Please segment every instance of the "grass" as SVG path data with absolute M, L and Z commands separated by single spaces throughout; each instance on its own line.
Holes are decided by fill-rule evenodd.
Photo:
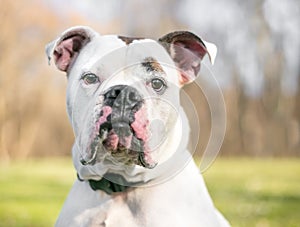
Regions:
M 72 167 L 72 162 L 68 159 L 44 159 L 40 160 L 34 160 L 23 162 L 16 162 L 8 166 L 0 166 L 0 227 L 10 227 L 14 226 L 19 227 L 34 227 L 53 226 L 63 204 L 65 198 L 76 176 L 76 174 Z
M 293 227 L 300 226 L 300 159 L 219 159 L 204 175 L 208 188 L 212 196 L 216 206 L 221 210 L 233 226 L 280 227 Z
M 300 226 L 300 159 L 246 159 L 240 158 L 224 159 L 217 160 L 214 164 L 204 175 L 208 188 L 217 208 L 226 216 L 233 226 L 255 226 L 259 227 L 278 226 Z M 65 198 L 76 176 L 70 159 L 58 159 L 48 158 L 50 159 L 34 160 L 23 162 L 14 162 L 10 165 L 0 165 L 0 227 L 11 227 L 15 226 L 20 227 L 34 227 L 53 226 L 63 204 Z

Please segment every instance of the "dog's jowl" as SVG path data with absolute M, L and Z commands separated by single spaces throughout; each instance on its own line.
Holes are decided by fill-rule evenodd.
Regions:
M 199 72 L 202 59 L 207 55 L 212 63 L 216 55 L 216 47 L 212 44 L 204 41 L 194 34 L 186 31 L 172 32 L 157 40 L 135 38 L 113 35 L 101 35 L 90 28 L 81 26 L 68 29 L 46 47 L 49 62 L 53 61 L 59 70 L 65 72 L 68 81 L 67 94 L 67 112 L 75 134 L 75 140 L 72 150 L 73 161 L 78 177 L 68 196 L 55 226 L 64 227 L 70 226 L 143 227 L 187 227 L 230 226 L 223 217 L 215 208 L 197 166 L 191 158 L 191 153 L 188 149 L 189 123 L 180 103 L 180 90 L 184 85 L 193 81 Z

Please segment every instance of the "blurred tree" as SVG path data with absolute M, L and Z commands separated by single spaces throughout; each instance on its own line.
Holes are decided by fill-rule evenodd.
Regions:
M 1 160 L 8 160 L 12 158 L 25 158 L 34 154 L 42 155 L 51 154 L 62 152 L 67 145 L 62 145 L 62 149 L 58 149 L 58 144 L 50 138 L 54 135 L 62 136 L 57 138 L 57 143 L 67 143 L 70 147 L 70 139 L 72 135 L 68 126 L 66 118 L 58 120 L 61 116 L 55 118 L 55 115 L 62 115 L 64 112 L 64 103 L 61 98 L 62 91 L 56 90 L 50 90 L 52 81 L 47 75 L 50 73 L 44 68 L 47 66 L 44 51 L 44 46 L 48 38 L 55 35 L 50 35 L 57 28 L 59 23 L 52 14 L 45 9 L 42 5 L 38 7 L 36 1 L 18 2 L 6 0 L 2 0 L 1 3 L 0 13 L 1 17 L 0 24 L 3 30 L 0 39 L 0 69 L 1 73 L 0 78 L 0 156 Z M 59 135 L 68 131 L 67 135 Z M 53 146 L 48 144 L 51 139 Z M 54 108 L 59 105 L 62 107 Z M 35 10 L 37 6 L 39 10 Z
M 74 138 L 65 111 L 65 91 L 66 79 L 53 67 L 48 67 L 44 51 L 44 45 L 61 31 L 70 26 L 81 24 L 89 25 L 104 34 L 109 32 L 157 38 L 170 31 L 186 29 L 193 31 L 216 43 L 219 49 L 218 58 L 213 69 L 223 88 L 227 111 L 227 132 L 222 150 L 222 154 L 235 155 L 273 156 L 278 155 L 300 155 L 300 78 L 299 58 L 300 33 L 298 28 L 300 24 L 299 15 L 300 6 L 299 1 L 293 0 L 279 2 L 275 4 L 270 0 L 261 0 L 242 2 L 235 0 L 219 0 L 215 2 L 207 0 L 187 0 L 139 1 L 135 0 L 126 2 L 122 1 L 109 2 L 102 0 L 93 5 L 76 0 L 73 6 L 59 1 L 39 1 L 35 0 L 21 1 L 0 0 L 0 25 L 2 29 L 0 42 L 0 160 L 8 160 L 12 158 L 24 158 L 32 156 L 69 154 Z M 210 116 L 205 98 L 197 86 L 189 85 L 184 89 L 194 101 L 199 114 L 201 129 L 200 137 L 198 146 L 199 154 L 204 150 L 210 135 Z M 100 21 L 104 18 L 109 18 L 105 21 Z

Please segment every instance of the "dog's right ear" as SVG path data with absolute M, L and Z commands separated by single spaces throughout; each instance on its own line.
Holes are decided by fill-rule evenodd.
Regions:
M 77 27 L 72 27 L 63 32 L 58 38 L 46 45 L 46 48 L 45 48 L 48 59 L 49 65 L 53 57 L 55 64 L 59 70 L 66 72 L 68 71 L 79 54 L 82 48 L 88 43 L 95 37 L 100 35 L 92 29 L 88 27 L 82 26 L 75 26 Z

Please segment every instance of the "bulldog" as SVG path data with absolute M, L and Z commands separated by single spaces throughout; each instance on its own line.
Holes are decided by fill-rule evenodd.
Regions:
M 101 35 L 89 27 L 79 26 L 68 29 L 45 47 L 49 62 L 53 59 L 57 68 L 66 74 L 68 82 L 66 99 L 68 116 L 75 134 L 75 142 L 72 149 L 72 157 L 77 174 L 77 178 L 67 198 L 56 223 L 57 227 L 76 226 L 135 227 L 166 227 L 230 226 L 226 220 L 213 205 L 200 172 L 188 148 L 190 131 L 188 120 L 180 104 L 180 90 L 184 85 L 193 81 L 199 72 L 202 59 L 207 55 L 213 64 L 217 50 L 214 44 L 206 42 L 194 34 L 186 31 L 178 31 L 167 34 L 157 41 L 143 38 L 133 38 L 115 35 Z

